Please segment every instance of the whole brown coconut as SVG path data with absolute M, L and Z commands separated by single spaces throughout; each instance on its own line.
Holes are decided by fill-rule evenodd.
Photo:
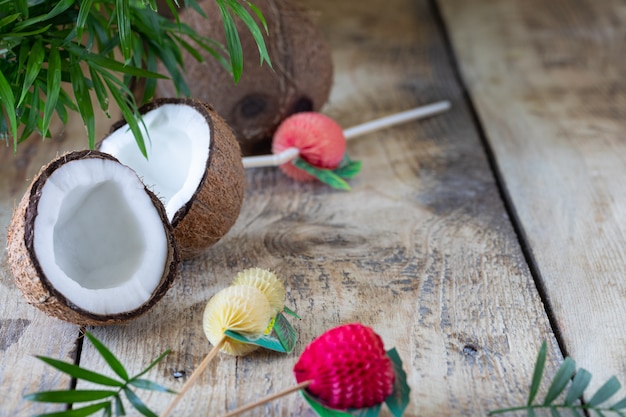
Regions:
M 296 112 L 320 110 L 327 100 L 332 85 L 333 69 L 330 48 L 316 25 L 309 19 L 305 10 L 286 0 L 254 0 L 254 4 L 261 10 L 267 22 L 269 34 L 267 45 L 272 67 L 266 64 L 260 65 L 260 58 L 257 46 L 249 31 L 240 19 L 236 20 L 243 48 L 244 64 L 243 75 L 236 85 L 231 75 L 212 57 L 204 51 L 204 62 L 199 62 L 186 52 L 184 56 L 186 80 L 191 92 L 191 96 L 210 103 L 234 130 L 244 155 L 269 152 L 272 135 L 283 119 Z M 199 34 L 225 43 L 223 23 L 215 0 L 204 0 L 200 4 L 209 19 L 204 18 L 194 10 L 185 10 L 180 13 L 181 20 L 195 29 Z M 170 80 L 159 80 L 157 93 L 164 97 L 172 97 L 177 94 Z
M 155 195 L 144 186 L 134 172 L 109 155 L 94 151 L 80 151 L 64 155 L 43 167 L 24 195 L 13 215 L 8 232 L 8 262 L 17 286 L 29 302 L 51 316 L 81 325 L 103 325 L 121 322 L 137 317 L 153 306 L 170 287 L 176 274 L 179 260 L 172 229 L 167 220 L 164 207 Z
M 146 142 L 148 159 L 141 154 L 130 131 L 124 121 L 113 126 L 111 133 L 100 142 L 99 149 L 115 157 L 135 171 L 146 185 L 155 192 L 165 205 L 167 216 L 172 225 L 182 259 L 189 259 L 202 253 L 227 233 L 238 218 L 244 196 L 245 176 L 239 145 L 229 127 L 219 115 L 206 103 L 193 99 L 159 99 L 140 108 L 148 138 Z

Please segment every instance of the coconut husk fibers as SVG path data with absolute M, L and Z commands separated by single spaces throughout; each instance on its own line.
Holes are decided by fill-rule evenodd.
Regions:
M 240 147 L 231 129 L 209 104 L 193 99 L 175 99 L 158 99 L 140 108 L 140 113 L 144 114 L 164 104 L 185 104 L 192 107 L 203 115 L 207 121 L 211 136 L 209 154 L 204 175 L 191 199 L 175 213 L 171 222 L 182 260 L 188 260 L 202 253 L 225 235 L 235 223 L 239 215 L 243 201 L 245 189 L 245 171 L 242 161 Z M 124 125 L 122 121 L 113 126 L 112 132 Z
M 43 186 L 52 173 L 64 164 L 70 161 L 89 158 L 108 159 L 118 161 L 113 156 L 96 151 L 75 151 L 62 156 L 43 167 L 31 183 L 13 214 L 9 227 L 7 239 L 8 262 L 16 284 L 28 302 L 51 316 L 80 325 L 106 325 L 124 322 L 137 317 L 149 310 L 167 291 L 171 286 L 177 273 L 177 267 L 179 263 L 179 256 L 171 227 L 168 222 L 164 206 L 158 198 L 149 190 L 145 189 L 162 220 L 168 243 L 168 254 L 161 281 L 149 301 L 132 311 L 113 315 L 97 315 L 81 309 L 73 304 L 52 286 L 41 268 L 34 251 L 34 221 L 37 216 L 37 210 Z
M 330 48 L 321 32 L 304 9 L 286 0 L 255 0 L 254 4 L 261 10 L 267 22 L 269 34 L 266 43 L 272 64 L 272 69 L 266 64 L 260 65 L 260 58 L 257 46 L 247 27 L 239 19 L 235 19 L 243 48 L 244 64 L 243 74 L 237 85 L 230 74 L 207 52 L 199 50 L 205 61 L 199 62 L 184 50 L 185 77 L 191 92 L 191 96 L 211 104 L 233 129 L 241 145 L 243 154 L 269 153 L 272 135 L 280 123 L 291 114 L 302 111 L 318 111 L 327 102 L 333 79 L 333 68 Z M 224 28 L 216 1 L 206 0 L 199 3 L 207 16 L 206 20 L 194 10 L 185 10 L 180 13 L 181 21 L 188 24 L 200 34 L 225 44 Z M 170 80 L 159 80 L 157 94 L 162 97 L 174 97 L 176 93 L 174 86 Z M 167 71 L 162 65 L 159 71 Z

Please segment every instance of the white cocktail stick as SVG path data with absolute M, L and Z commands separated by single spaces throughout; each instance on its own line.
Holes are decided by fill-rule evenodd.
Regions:
M 373 120 L 344 130 L 344 135 L 347 140 L 372 132 L 399 124 L 408 122 L 414 120 L 431 116 L 447 111 L 452 106 L 448 100 L 439 102 L 419 107 Z
M 418 119 L 427 117 L 442 113 L 450 109 L 451 105 L 449 101 L 441 101 L 384 117 L 352 127 L 344 130 L 344 135 L 347 140 L 388 127 Z M 277 154 L 245 157 L 241 159 L 245 168 L 278 166 L 299 156 L 299 150 L 296 148 L 289 148 Z

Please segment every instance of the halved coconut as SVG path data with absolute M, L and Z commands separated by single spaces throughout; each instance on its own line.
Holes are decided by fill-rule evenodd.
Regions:
M 244 197 L 245 175 L 239 146 L 230 128 L 209 105 L 194 99 L 159 99 L 140 108 L 148 139 L 146 143 L 148 159 L 142 155 L 128 126 L 124 123 L 115 125 L 110 134 L 99 145 L 100 150 L 112 155 L 133 169 L 163 202 L 183 259 L 189 259 L 201 253 L 216 242 L 228 232 L 238 217 Z
M 172 229 L 167 220 L 164 207 L 154 194 L 145 187 L 134 171 L 118 162 L 115 158 L 97 151 L 79 151 L 64 155 L 44 167 L 33 181 L 14 212 L 8 232 L 8 261 L 16 283 L 28 301 L 51 316 L 82 325 L 97 325 L 117 323 L 139 316 L 163 296 L 171 285 L 176 273 L 179 260 Z

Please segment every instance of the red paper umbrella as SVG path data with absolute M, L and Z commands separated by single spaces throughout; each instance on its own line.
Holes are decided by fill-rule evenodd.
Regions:
M 394 416 L 401 416 L 408 404 L 408 394 L 410 390 L 406 382 L 406 374 L 402 368 L 402 363 L 395 349 L 385 351 L 382 339 L 369 327 L 356 323 L 335 327 L 326 332 L 310 343 L 305 349 L 293 369 L 298 384 L 285 390 L 230 412 L 222 417 L 231 417 L 293 392 L 302 390 L 303 395 L 316 412 L 323 410 L 324 415 L 346 415 L 344 411 L 353 410 L 371 409 L 371 415 L 377 415 L 383 402 L 386 403 Z

